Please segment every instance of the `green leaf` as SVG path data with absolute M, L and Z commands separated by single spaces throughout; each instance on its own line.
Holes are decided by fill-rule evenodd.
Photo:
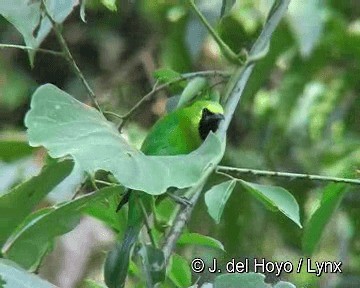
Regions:
M 113 123 L 107 121 L 100 112 L 76 100 L 63 91 L 50 84 L 46 84 L 37 89 L 32 97 L 31 110 L 26 114 L 25 123 L 28 128 L 29 141 L 31 146 L 45 146 L 48 150 L 50 155 L 55 158 L 71 155 L 78 164 L 86 171 L 92 174 L 99 169 L 111 172 L 121 184 L 132 189 L 144 191 L 150 194 L 157 195 L 164 193 L 168 187 L 186 188 L 196 183 L 207 169 L 216 163 L 222 155 L 223 147 L 218 137 L 212 133 L 208 136 L 203 145 L 193 152 L 187 155 L 167 156 L 147 156 L 130 146 L 118 132 Z
M 167 83 L 175 80 L 181 78 L 182 75 L 179 73 L 171 69 L 165 68 L 161 69 L 159 69 L 154 72 L 153 74 L 154 78 L 158 80 L 161 83 Z
M 116 2 L 116 0 L 100 0 L 103 5 L 108 9 L 111 11 L 115 11 L 113 12 L 117 11 Z
M 194 99 L 201 90 L 203 90 L 207 83 L 206 79 L 202 77 L 197 77 L 189 81 L 189 82 L 183 91 L 180 97 L 177 107 L 178 108 L 182 107 L 189 103 L 190 101 Z
M 14 262 L 4 259 L 0 259 L 0 288 L 11 288 L 57 288 L 56 286 L 44 280 L 37 276 L 26 271 L 18 266 Z
M 166 272 L 166 268 L 164 255 L 163 251 L 159 249 L 149 245 L 144 245 L 139 252 L 140 256 L 141 255 L 146 275 L 147 283 L 150 287 L 155 287 L 157 283 L 164 281 Z
M 190 266 L 187 260 L 181 256 L 177 254 L 173 254 L 171 257 L 170 262 L 168 275 L 171 280 L 176 286 L 177 287 L 189 287 L 191 284 L 191 275 Z
M 41 1 L 25 0 L 2 0 L 0 3 L 0 14 L 12 24 L 22 35 L 27 46 L 35 49 L 39 47 L 42 42 L 52 29 L 52 23 L 45 17 L 40 9 L 40 5 Z M 62 23 L 72 11 L 74 7 L 78 4 L 78 0 L 65 0 L 61 1 L 55 0 L 47 0 L 46 3 L 47 9 L 54 20 L 58 23 Z M 29 51 L 30 64 L 33 65 L 35 51 Z
M 44 167 L 39 175 L 32 178 L 11 190 L 7 193 L 0 196 L 0 219 L 5 219 L 0 222 L 0 246 L 2 246 L 6 240 L 15 229 L 32 211 L 49 192 L 56 186 L 68 175 L 69 175 L 73 167 L 73 162 L 69 160 L 49 165 Z
M 259 273 L 249 272 L 251 273 L 237 274 L 227 274 L 221 275 L 215 278 L 214 284 L 214 288 L 269 288 L 273 287 L 290 288 L 297 288 L 292 283 L 280 281 L 277 284 L 273 286 L 264 282 L 265 278 L 265 275 Z
M 300 51 L 302 56 L 306 57 L 310 55 L 315 45 L 319 40 L 322 34 L 324 25 L 323 9 L 321 1 L 304 0 L 302 1 L 291 1 L 289 6 L 288 15 L 288 19 L 290 26 L 299 45 Z
M 211 237 L 196 233 L 183 233 L 180 237 L 177 242 L 177 244 L 184 245 L 190 244 L 193 245 L 198 245 L 205 246 L 225 251 L 223 244 L 219 241 Z
M 236 180 L 231 180 L 222 183 L 218 185 L 213 186 L 210 190 L 205 193 L 205 202 L 207 206 L 209 215 L 212 217 L 217 224 L 219 223 L 225 206 L 235 186 L 236 182 Z
M 239 182 L 246 190 L 250 192 L 270 209 L 274 211 L 280 211 L 286 216 L 294 222 L 301 228 L 303 227 L 300 222 L 299 207 L 297 202 L 293 195 L 283 188 L 277 186 L 263 185 L 239 180 Z
M 68 232 L 75 228 L 80 219 L 80 212 L 88 205 L 94 201 L 100 201 L 106 197 L 121 192 L 121 188 L 118 186 L 114 186 L 101 189 L 95 192 L 65 203 L 50 210 L 45 213 L 38 214 L 38 217 L 30 217 L 29 221 L 18 231 L 13 235 L 3 247 L 2 252 L 5 257 L 14 261 L 26 269 L 30 270 L 34 269 L 46 252 L 55 238 Z
M 326 225 L 330 220 L 331 217 L 339 205 L 345 193 L 346 184 L 330 184 L 324 189 L 320 205 L 312 215 L 306 225 L 305 225 L 303 238 L 302 241 L 303 250 L 306 254 L 311 255 L 314 251 L 320 240 L 322 234 Z
M 31 155 L 31 154 L 34 150 L 26 141 L 16 140 L 0 140 L 0 161 L 9 162 Z

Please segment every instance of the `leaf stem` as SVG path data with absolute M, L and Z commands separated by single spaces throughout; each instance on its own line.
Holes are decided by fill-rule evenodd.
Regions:
M 35 51 L 44 53 L 49 54 L 56 56 L 65 57 L 65 56 L 64 52 L 60 51 L 56 51 L 45 49 L 39 48 L 35 48 L 27 46 L 11 44 L 6 44 L 0 43 L 0 49 L 9 48 L 13 48 L 22 50 L 27 51 L 32 50 L 30 51 Z
M 301 179 L 318 181 L 327 182 L 344 183 L 354 185 L 360 185 L 360 180 L 354 179 L 337 177 L 325 176 L 309 174 L 282 172 L 274 171 L 262 170 L 243 168 L 239 168 L 224 166 L 217 166 L 216 171 L 222 174 L 226 174 L 222 172 L 233 172 L 237 174 L 251 174 L 257 176 L 278 177 L 294 179 Z
M 101 108 L 98 102 L 97 101 L 96 96 L 89 84 L 85 78 L 82 72 L 76 63 L 60 30 L 61 30 L 58 24 L 52 17 L 47 9 L 46 5 L 45 0 L 41 0 L 41 6 L 46 16 L 49 20 L 51 23 L 56 36 L 60 45 L 62 52 L 63 52 L 66 59 L 72 68 L 74 72 L 78 77 L 84 86 L 88 93 L 90 99 L 93 103 L 96 108 L 101 112 L 102 112 Z

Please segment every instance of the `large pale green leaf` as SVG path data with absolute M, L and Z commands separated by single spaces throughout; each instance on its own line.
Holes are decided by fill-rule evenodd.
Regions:
M 235 186 L 236 182 L 236 180 L 230 180 L 214 186 L 208 191 L 206 192 L 205 197 L 205 202 L 207 206 L 209 215 L 214 219 L 217 224 L 219 223 L 225 206 Z
M 2 195 L 0 198 L 0 247 L 15 229 L 32 211 L 46 195 L 68 175 L 69 175 L 73 167 L 73 162 L 69 160 L 56 163 L 45 166 L 39 175 L 32 178 L 11 190 L 7 193 Z
M 297 202 L 293 195 L 283 188 L 277 186 L 263 185 L 239 180 L 239 182 L 246 190 L 250 192 L 258 199 L 266 205 L 269 209 L 282 212 L 286 216 L 294 222 L 301 228 L 303 227 L 300 222 L 299 207 Z
M 38 48 L 42 42 L 51 30 L 51 23 L 47 18 L 43 16 L 40 6 L 41 1 L 27 0 L 0 0 L 0 14 L 10 22 L 23 36 L 26 45 L 32 48 Z M 64 0 L 60 1 L 56 0 L 47 0 L 46 3 L 47 9 L 54 20 L 58 23 L 62 23 L 71 12 L 75 6 L 79 4 L 79 0 Z M 33 64 L 35 52 L 33 51 L 29 51 L 30 63 Z
M 118 132 L 115 126 L 106 120 L 103 115 L 96 110 L 76 100 L 63 91 L 50 84 L 46 84 L 37 89 L 32 98 L 31 109 L 26 116 L 25 123 L 28 128 L 29 143 L 33 146 L 45 146 L 48 150 L 50 155 L 55 158 L 71 155 L 78 164 L 86 171 L 90 173 L 100 170 L 110 171 L 124 186 L 137 190 L 141 190 L 151 194 L 157 195 L 165 192 L 168 187 L 186 188 L 192 185 L 198 181 L 205 170 L 215 164 L 221 156 L 223 147 L 217 136 L 211 133 L 203 145 L 193 152 L 187 155 L 167 156 L 147 156 L 130 146 Z
M 39 277 L 24 270 L 13 262 L 5 259 L 0 259 L 0 287 L 3 288 L 56 288 L 56 286 L 44 280 Z
M 302 241 L 303 250 L 306 254 L 311 255 L 314 251 L 316 247 L 320 240 L 323 231 L 326 225 L 330 220 L 331 217 L 339 205 L 344 195 L 346 184 L 330 184 L 324 189 L 323 194 L 320 205 L 312 215 L 308 222 L 305 226 L 304 233 Z
M 80 212 L 89 204 L 95 201 L 99 201 L 108 196 L 121 192 L 123 190 L 118 186 L 114 186 L 101 189 L 93 193 L 84 196 L 51 209 L 47 209 L 45 213 L 37 213 L 36 217 L 29 217 L 27 223 L 13 235 L 4 246 L 2 250 L 3 255 L 7 258 L 14 261 L 26 269 L 34 269 L 48 249 L 55 237 L 62 235 L 72 230 L 78 223 L 80 219 Z

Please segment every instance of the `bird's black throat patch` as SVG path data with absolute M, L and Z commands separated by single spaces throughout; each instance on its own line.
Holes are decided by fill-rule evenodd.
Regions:
M 220 121 L 224 119 L 224 116 L 221 114 L 214 113 L 209 110 L 205 107 L 202 111 L 202 116 L 199 125 L 199 133 L 202 140 L 205 140 L 210 131 L 215 132 L 216 132 L 219 126 L 220 122 Z

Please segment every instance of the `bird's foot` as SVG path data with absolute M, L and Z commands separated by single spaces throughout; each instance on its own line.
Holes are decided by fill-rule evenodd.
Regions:
M 191 206 L 193 205 L 191 201 L 187 198 L 184 196 L 179 196 L 172 193 L 167 193 L 168 196 L 178 204 L 182 205 L 188 207 L 186 206 Z

